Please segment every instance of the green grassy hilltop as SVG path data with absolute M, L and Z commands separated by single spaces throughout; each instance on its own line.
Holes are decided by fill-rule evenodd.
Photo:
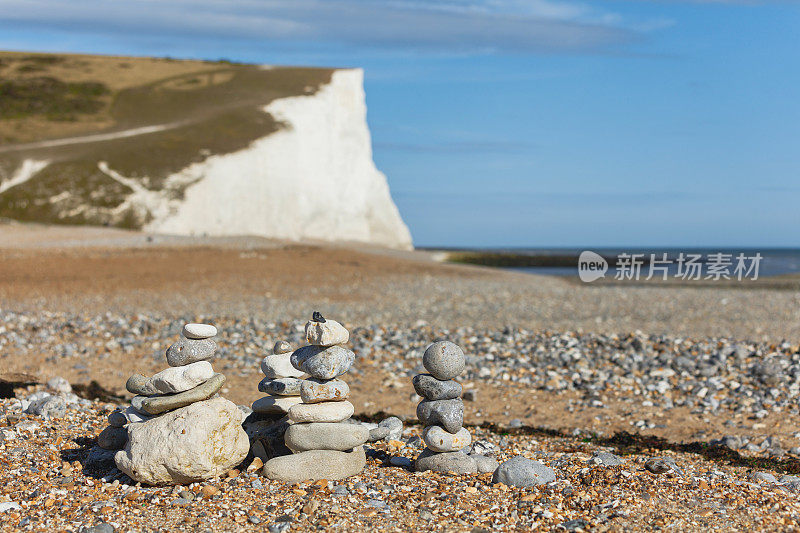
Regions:
M 247 147 L 251 142 L 278 130 L 282 125 L 259 109 L 278 97 L 313 94 L 330 79 L 333 69 L 281 67 L 272 68 L 227 62 L 183 61 L 168 59 L 0 52 L 0 217 L 48 223 L 101 224 L 137 228 L 146 223 L 147 214 L 126 209 L 125 200 L 134 189 L 98 168 L 101 160 L 116 172 L 148 190 L 166 191 L 171 197 L 181 197 L 186 184 L 171 187 L 164 178 L 212 155 L 230 153 Z M 33 177 L 10 187 L 26 160 L 40 162 Z

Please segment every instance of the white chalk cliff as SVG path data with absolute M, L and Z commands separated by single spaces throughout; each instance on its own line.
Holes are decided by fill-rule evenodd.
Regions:
M 172 200 L 139 196 L 153 217 L 144 229 L 151 232 L 179 234 L 238 235 L 246 234 L 293 240 L 357 241 L 399 248 L 411 248 L 411 236 L 391 197 L 385 175 L 377 169 L 372 159 L 371 140 L 367 124 L 362 69 L 335 70 L 329 84 L 322 86 L 314 95 L 288 97 L 273 101 L 262 110 L 285 125 L 278 131 L 253 142 L 248 148 L 229 154 L 212 156 L 168 178 L 167 182 L 182 183 L 193 182 L 186 188 L 184 198 Z

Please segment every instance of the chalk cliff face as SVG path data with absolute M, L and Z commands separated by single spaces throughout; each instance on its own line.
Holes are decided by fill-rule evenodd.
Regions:
M 212 156 L 167 178 L 167 182 L 192 182 L 185 190 L 184 198 L 170 201 L 165 205 L 152 205 L 153 220 L 146 225 L 147 230 L 164 233 L 221 235 L 252 234 L 296 240 L 313 239 L 328 241 L 344 240 L 365 242 L 407 249 L 411 246 L 410 234 L 391 198 L 386 178 L 376 167 L 372 159 L 371 140 L 367 125 L 362 71 L 358 69 L 334 71 L 329 82 L 311 96 L 297 96 L 277 99 L 262 109 L 283 125 L 279 131 L 257 140 L 245 149 L 229 154 Z
M 66 224 L 100 224 L 164 233 L 194 235 L 253 235 L 292 240 L 355 241 L 399 248 L 411 248 L 411 237 L 391 197 L 386 179 L 373 163 L 361 70 L 266 67 L 200 62 L 178 62 L 154 59 L 77 56 L 48 56 L 48 62 L 74 73 L 95 62 L 94 74 L 81 82 L 56 80 L 60 71 L 47 72 L 49 85 L 43 89 L 42 100 L 61 90 L 65 95 L 57 116 L 36 114 L 39 108 L 26 101 L 5 107 L 25 110 L 10 117 L 0 113 L 0 216 L 26 221 Z M 7 70 L 23 95 L 30 95 L 45 83 L 14 64 L 30 58 L 6 54 L 0 75 Z M 85 99 L 68 112 L 62 110 L 73 102 L 76 91 Z

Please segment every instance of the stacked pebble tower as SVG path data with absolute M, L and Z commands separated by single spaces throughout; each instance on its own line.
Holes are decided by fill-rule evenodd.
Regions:
M 251 407 L 254 413 L 261 415 L 284 415 L 288 413 L 289 408 L 301 402 L 300 396 L 301 378 L 305 376 L 303 372 L 293 367 L 290 360 L 293 346 L 288 342 L 283 340 L 275 343 L 272 355 L 268 355 L 261 361 L 261 369 L 265 376 L 258 386 L 258 391 L 269 395 L 256 400 Z
M 471 444 L 471 436 L 463 426 L 463 402 L 461 398 L 462 386 L 453 379 L 462 373 L 465 367 L 465 356 L 460 347 L 449 341 L 439 341 L 428 346 L 423 355 L 423 365 L 429 373 L 416 375 L 411 381 L 418 395 L 424 398 L 417 406 L 417 417 L 424 426 L 422 437 L 426 447 L 415 461 L 415 470 L 420 471 L 432 470 L 442 472 L 473 473 L 477 472 L 477 465 L 474 458 L 461 451 Z
M 213 358 L 217 350 L 217 343 L 212 339 L 217 333 L 216 327 L 208 324 L 184 324 L 182 338 L 167 349 L 166 358 L 169 368 L 161 371 L 149 378 L 136 373 L 127 380 L 126 387 L 129 392 L 137 395 L 131 401 L 132 409 L 140 416 L 151 417 L 210 398 L 221 389 L 225 381 L 225 375 L 214 372 L 211 364 L 208 360 Z
M 347 399 L 351 391 L 346 382 L 336 378 L 350 370 L 355 358 L 354 353 L 343 346 L 349 339 L 349 331 L 338 322 L 326 319 L 316 311 L 305 327 L 306 340 L 310 343 L 291 353 L 290 361 L 295 370 L 310 376 L 299 383 L 299 392 L 302 402 L 288 408 L 289 426 L 284 436 L 285 445 L 292 451 L 292 455 L 273 458 L 266 462 L 263 471 L 264 475 L 272 479 L 289 482 L 324 479 L 335 480 L 355 475 L 363 470 L 366 460 L 363 444 L 368 440 L 369 432 L 365 426 L 348 422 L 355 408 Z
M 115 456 L 116 466 L 138 481 L 153 484 L 187 481 L 212 477 L 220 474 L 237 465 L 247 454 L 247 436 L 240 427 L 242 415 L 233 403 L 221 398 L 215 398 L 225 382 L 225 375 L 214 372 L 210 362 L 217 350 L 217 344 L 212 338 L 218 332 L 214 325 L 190 323 L 183 326 L 181 339 L 166 350 L 166 360 L 170 367 L 149 377 L 134 373 L 127 381 L 125 388 L 134 395 L 128 408 L 114 411 L 108 418 L 110 426 L 119 437 L 115 443 L 120 450 Z M 192 463 L 184 468 L 171 464 L 172 460 L 186 462 L 186 457 L 181 457 L 181 451 L 188 454 Z M 176 419 L 189 424 L 191 429 L 182 429 Z

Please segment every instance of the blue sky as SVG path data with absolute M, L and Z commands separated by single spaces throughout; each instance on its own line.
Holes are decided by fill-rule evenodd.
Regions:
M 231 59 L 264 63 L 364 67 L 375 162 L 387 174 L 394 197 L 417 245 L 482 246 L 800 246 L 800 1 L 624 0 L 614 1 L 522 0 L 382 1 L 152 0 L 106 1 L 4 0 L 0 5 L 0 47 L 7 49 Z

